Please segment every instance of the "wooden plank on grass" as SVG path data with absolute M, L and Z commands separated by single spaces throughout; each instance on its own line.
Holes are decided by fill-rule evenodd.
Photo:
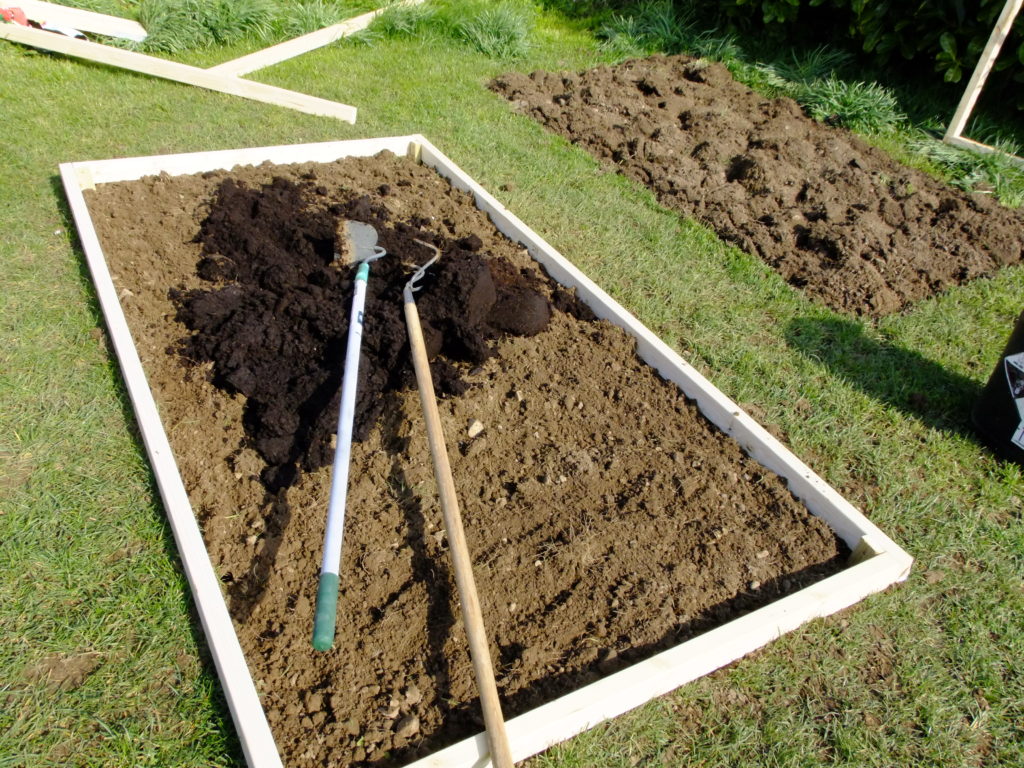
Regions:
M 957 136 L 953 137 L 947 136 L 944 141 L 953 146 L 988 154 L 1004 154 L 1009 161 L 1024 167 L 1024 158 L 1007 154 L 996 148 L 962 136 Z
M 1005 5 L 994 27 L 987 44 L 978 62 L 944 137 L 944 142 L 964 148 L 993 153 L 999 150 L 972 140 L 963 138 L 962 135 L 985 82 L 999 54 L 1001 48 L 1012 28 L 1014 21 L 1022 6 L 1024 0 L 1007 0 Z
M 209 68 L 208 71 L 239 76 L 255 71 L 330 44 L 342 38 L 353 34 L 366 28 L 384 9 L 372 11 L 241 57 Z M 424 0 L 406 0 L 400 5 L 418 5 Z
M 331 117 L 354 123 L 356 118 L 355 107 L 244 79 L 210 72 L 204 69 L 130 51 L 13 24 L 2 24 L 0 28 L 0 37 L 38 48 L 124 69 L 265 103 L 281 106 L 310 114 Z
M 61 26 L 69 26 L 81 31 L 94 33 L 110 37 L 127 39 L 139 42 L 146 38 L 147 32 L 141 24 L 133 20 L 65 6 L 40 0 L 8 0 L 3 4 L 21 8 L 29 19 L 38 23 L 45 23 Z

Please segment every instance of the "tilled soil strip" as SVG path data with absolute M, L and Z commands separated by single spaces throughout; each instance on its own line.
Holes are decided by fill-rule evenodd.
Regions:
M 968 195 L 923 173 L 901 165 L 847 131 L 814 121 L 790 98 L 767 99 L 735 81 L 725 67 L 680 56 L 656 56 L 580 72 L 505 74 L 490 84 L 522 114 L 526 114 L 653 190 L 663 205 L 706 224 L 722 238 L 763 259 L 789 283 L 835 310 L 875 317 L 885 316 L 960 283 L 991 274 L 1024 258 L 1024 216 L 981 194 Z

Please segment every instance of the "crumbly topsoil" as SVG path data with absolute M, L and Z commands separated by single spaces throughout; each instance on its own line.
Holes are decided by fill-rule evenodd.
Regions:
M 505 714 L 511 717 L 839 570 L 848 553 L 827 526 L 806 512 L 781 483 L 705 420 L 677 389 L 639 361 L 631 338 L 591 314 L 538 270 L 524 249 L 501 236 L 471 200 L 424 166 L 388 154 L 327 164 L 247 167 L 225 172 L 102 185 L 86 197 L 143 364 L 286 766 L 401 765 L 482 729 L 418 399 L 399 326 L 390 325 L 395 286 L 429 254 L 411 238 L 435 242 L 445 254 L 417 301 L 431 326 L 437 379 L 447 381 L 440 407 Z M 372 265 L 364 339 L 369 393 L 360 403 L 374 418 L 363 424 L 352 457 L 335 649 L 323 654 L 311 649 L 312 618 L 330 479 L 328 422 L 334 417 L 352 272 L 334 261 L 340 217 L 360 217 L 376 226 L 390 255 Z M 470 438 L 473 421 L 484 429 Z
M 968 195 L 925 174 L 903 166 L 848 132 L 813 120 L 790 98 L 767 99 L 735 81 L 725 67 L 678 56 L 657 56 L 579 72 L 508 74 L 495 79 L 490 86 L 526 114 L 652 189 L 662 204 L 707 225 L 724 239 L 763 259 L 789 282 L 833 309 L 874 317 L 887 315 L 954 285 L 985 275 L 1024 259 L 1024 214 L 1004 208 L 985 195 Z

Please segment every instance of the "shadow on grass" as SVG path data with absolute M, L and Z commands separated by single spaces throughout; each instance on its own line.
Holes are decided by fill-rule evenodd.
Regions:
M 216 674 L 214 661 L 201 627 L 201 621 L 192 595 L 184 576 L 185 572 L 171 528 L 165 512 L 155 476 L 147 458 L 145 482 L 146 492 L 154 501 L 153 509 L 159 511 L 164 552 L 173 563 L 177 572 L 182 574 L 181 597 L 189 612 L 189 627 L 205 674 L 210 676 L 215 683 L 210 689 L 209 706 L 224 727 L 220 729 L 224 742 L 224 748 L 231 760 L 230 765 L 244 768 L 246 763 L 225 696 Z M 71 247 L 75 255 L 87 308 L 97 327 L 106 330 L 106 323 L 74 219 L 66 198 L 61 178 L 53 175 L 50 180 L 58 212 L 65 231 L 72 234 Z M 111 378 L 112 387 L 138 455 L 147 456 L 145 445 L 137 423 L 133 406 L 117 362 L 117 356 L 108 333 L 104 332 L 102 339 L 109 362 L 107 370 Z
M 796 319 L 789 324 L 785 333 L 788 344 L 807 357 L 828 367 L 833 374 L 857 387 L 881 403 L 892 406 L 932 428 L 977 439 L 970 423 L 970 411 L 982 388 L 973 380 L 949 370 L 918 353 L 885 341 L 879 341 L 866 337 L 860 324 L 850 319 L 811 317 Z

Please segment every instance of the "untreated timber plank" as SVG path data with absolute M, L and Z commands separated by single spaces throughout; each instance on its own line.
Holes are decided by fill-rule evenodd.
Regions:
M 1007 0 L 1005 5 L 994 27 L 987 44 L 977 64 L 944 137 L 945 142 L 958 146 L 981 151 L 998 152 L 994 148 L 968 139 L 963 139 L 962 135 L 984 84 L 999 54 L 1001 48 L 1012 28 L 1015 18 L 1024 4 L 1024 0 Z
M 219 577 L 209 558 L 196 520 L 190 511 L 187 493 L 177 473 L 174 457 L 119 301 L 113 281 L 102 254 L 98 236 L 92 224 L 82 190 L 92 188 L 91 167 L 61 164 L 61 172 L 64 186 L 108 330 L 158 484 L 187 579 L 194 594 L 220 589 Z M 282 768 L 280 757 L 225 603 L 201 599 L 194 604 L 206 636 L 210 641 L 210 651 L 220 675 L 233 681 L 225 696 L 240 737 L 247 764 L 256 768 Z
M 69 26 L 79 30 L 111 37 L 127 39 L 138 42 L 144 40 L 147 35 L 145 28 L 136 21 L 128 19 L 37 0 L 10 0 L 3 4 L 21 8 L 30 20 L 62 26 Z
M 12 24 L 2 24 L 0 28 L 0 38 L 46 50 L 215 91 L 292 109 L 309 114 L 331 117 L 354 123 L 357 111 L 355 107 L 265 84 L 213 72 L 200 68 L 147 55 Z
M 990 154 L 1004 154 L 1009 161 L 1018 165 L 1024 166 L 1024 158 L 1003 153 L 999 149 L 962 136 L 957 136 L 953 137 L 947 136 L 944 140 L 948 144 L 973 151 Z
M 286 60 L 327 45 L 364 29 L 379 15 L 385 10 L 381 8 L 346 20 L 215 66 L 210 67 L 208 71 L 239 76 Z M 405 0 L 401 5 L 418 5 L 424 0 Z

